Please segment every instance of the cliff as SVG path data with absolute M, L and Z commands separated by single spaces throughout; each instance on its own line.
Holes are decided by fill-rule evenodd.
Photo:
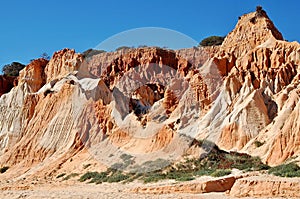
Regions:
M 270 165 L 276 165 L 300 154 L 299 100 L 299 83 L 300 45 L 296 42 L 286 42 L 265 12 L 259 11 L 241 16 L 235 29 L 228 34 L 221 46 L 200 48 L 184 49 L 175 51 L 149 47 L 108 53 L 102 53 L 86 59 L 74 50 L 64 49 L 55 53 L 49 62 L 42 59 L 35 60 L 21 71 L 18 84 L 12 89 L 12 79 L 0 78 L 1 94 L 6 93 L 0 97 L 0 165 L 10 165 L 7 176 L 14 177 L 54 175 L 59 171 L 81 172 L 83 164 L 92 162 L 95 168 L 110 167 L 121 160 L 122 154 L 129 154 L 135 157 L 135 163 L 126 169 L 134 169 L 148 161 L 153 161 L 159 158 L 175 162 L 187 155 L 201 155 L 203 150 L 194 146 L 194 139 L 208 139 L 218 144 L 222 149 L 244 152 L 257 156 Z M 259 141 L 261 146 L 255 145 Z

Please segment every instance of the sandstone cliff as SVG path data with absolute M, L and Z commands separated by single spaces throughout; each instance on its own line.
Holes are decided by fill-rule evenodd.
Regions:
M 135 157 L 135 164 L 127 169 L 133 169 L 150 160 L 163 159 L 176 162 L 185 155 L 200 155 L 203 151 L 199 149 L 190 150 L 193 145 L 193 139 L 208 139 L 218 144 L 222 149 L 240 151 L 259 156 L 270 165 L 280 164 L 289 158 L 298 156 L 300 152 L 299 101 L 299 83 L 300 43 L 283 41 L 282 36 L 265 12 L 255 12 L 240 17 L 235 29 L 227 35 L 223 44 L 218 47 L 184 49 L 176 51 L 157 48 L 144 48 L 100 54 L 85 59 L 81 54 L 69 49 L 64 49 L 55 53 L 49 62 L 43 59 L 35 60 L 21 71 L 18 84 L 9 92 L 12 82 L 1 77 L 3 92 L 8 92 L 0 97 L 0 165 L 8 165 L 12 167 L 7 174 L 16 177 L 30 175 L 54 174 L 58 171 L 70 169 L 81 172 L 84 162 L 94 162 L 96 168 L 103 166 L 112 166 L 121 160 L 121 156 L 127 153 Z M 259 141 L 261 146 L 255 145 Z

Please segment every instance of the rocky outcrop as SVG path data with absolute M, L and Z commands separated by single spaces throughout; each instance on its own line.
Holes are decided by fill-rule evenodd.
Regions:
M 230 196 L 239 197 L 274 197 L 295 198 L 299 198 L 300 196 L 300 183 L 298 179 L 289 179 L 277 178 L 268 176 L 264 176 L 269 180 L 264 179 L 262 176 L 255 177 L 243 178 L 237 180 L 230 191 Z
M 75 50 L 65 49 L 62 50 L 54 53 L 53 57 L 52 58 L 49 62 L 44 71 L 46 78 L 46 83 L 50 82 L 51 80 L 56 79 L 62 78 L 67 75 L 75 71 L 78 71 L 80 67 L 83 60 L 83 58 L 81 54 L 75 53 Z
M 108 87 L 112 90 L 122 76 L 127 72 L 136 67 L 149 67 L 149 65 L 156 65 L 161 67 L 164 66 L 170 70 L 176 70 L 183 76 L 187 74 L 188 70 L 190 70 L 191 65 L 186 59 L 178 57 L 174 51 L 157 48 L 140 48 L 142 49 L 131 50 L 127 53 L 113 60 L 105 69 L 102 75 Z
M 289 129 L 299 129 L 289 122 L 290 123 L 285 123 L 288 127 L 283 130 L 280 123 L 287 120 L 286 113 L 294 109 L 297 97 L 299 68 L 298 70 L 299 62 L 298 55 L 300 45 L 295 43 L 289 43 L 282 41 L 276 41 L 272 39 L 252 50 L 245 56 L 237 61 L 237 70 L 233 70 L 232 74 L 239 79 L 240 83 L 247 82 L 242 80 L 248 78 L 253 91 L 262 93 L 260 101 L 255 102 L 260 105 L 259 112 L 264 114 L 264 119 L 259 119 L 259 121 L 251 122 L 253 124 L 260 124 L 262 125 L 251 129 L 258 129 L 257 133 L 249 137 L 247 142 L 244 142 L 244 150 L 248 152 L 266 158 L 264 159 L 269 165 L 278 164 L 297 153 L 298 150 L 295 144 L 290 145 L 284 144 L 289 138 Z M 250 144 L 246 145 L 250 140 L 256 137 L 257 135 L 263 144 L 266 140 L 266 145 L 262 148 L 252 150 Z M 238 133 L 238 130 L 229 134 L 240 136 L 244 133 Z M 284 107 L 284 105 L 289 97 L 291 101 L 289 105 Z M 299 136 L 299 130 L 293 130 L 295 136 Z M 289 96 L 290 90 L 294 90 L 293 95 Z M 244 95 L 241 90 L 235 94 Z M 278 147 L 274 147 L 276 142 Z M 290 149 L 286 151 L 287 147 Z M 279 135 L 276 137 L 273 135 Z M 255 142 L 249 142 L 253 144 Z M 287 146 L 293 146 L 292 148 Z
M 242 16 L 239 21 L 236 27 L 226 38 L 219 51 L 211 61 L 203 66 L 207 70 L 215 69 L 224 80 L 218 94 L 218 97 L 211 109 L 204 118 L 210 121 L 210 126 L 200 124 L 200 128 L 203 133 L 198 134 L 200 139 L 207 130 L 213 134 L 213 140 L 226 150 L 238 150 L 262 157 L 264 161 L 271 165 L 278 164 L 297 153 L 299 153 L 297 147 L 298 143 L 287 143 L 291 136 L 298 137 L 299 134 L 298 127 L 291 123 L 292 119 L 287 123 L 281 122 L 287 120 L 287 112 L 288 116 L 294 108 L 297 103 L 291 99 L 297 99 L 298 94 L 294 93 L 290 99 L 294 102 L 283 108 L 284 104 L 288 98 L 291 90 L 297 90 L 299 75 L 299 49 L 300 45 L 296 42 L 291 43 L 283 41 L 280 32 L 275 28 L 273 24 L 264 12 L 260 17 L 256 12 Z M 262 147 L 256 148 L 254 143 L 256 139 L 265 144 Z M 283 129 L 283 125 L 287 125 L 287 127 Z M 289 129 L 294 129 L 292 133 Z
M 19 84 L 24 84 L 26 88 L 27 86 L 28 92 L 29 92 L 33 93 L 38 91 L 46 82 L 46 76 L 44 71 L 47 64 L 48 64 L 48 60 L 41 58 L 40 59 L 34 60 L 21 71 L 19 77 Z
M 236 57 L 240 57 L 257 46 L 267 41 L 268 39 L 273 38 L 277 40 L 283 40 L 283 35 L 279 32 L 265 12 L 266 11 L 260 11 L 258 10 L 255 12 L 241 16 L 240 16 L 237 24 L 233 31 L 228 34 L 225 39 L 222 45 L 222 49 L 228 52 L 233 52 Z
M 154 187 L 139 187 L 132 190 L 132 192 L 136 193 L 151 194 L 159 194 L 180 193 L 188 193 L 197 194 L 201 193 L 220 192 L 224 192 L 231 189 L 231 188 L 234 184 L 236 180 L 235 177 L 231 176 L 231 177 L 220 178 L 216 179 L 205 180 L 197 182 L 175 184 L 175 185 L 158 186 Z
M 296 84 L 291 84 L 284 89 L 278 94 L 276 96 L 276 102 L 278 105 L 278 110 L 277 117 L 274 118 L 273 123 L 267 126 L 266 129 L 262 130 L 258 136 L 250 143 L 246 146 L 246 150 L 254 155 L 258 155 L 264 158 L 267 163 L 271 165 L 276 165 L 281 163 L 291 157 L 296 157 L 299 152 L 299 125 L 296 121 L 298 120 L 299 116 L 299 101 L 300 97 L 299 92 L 299 83 L 294 83 Z M 255 142 L 256 141 L 264 144 L 260 147 L 256 148 L 251 147 L 251 143 Z

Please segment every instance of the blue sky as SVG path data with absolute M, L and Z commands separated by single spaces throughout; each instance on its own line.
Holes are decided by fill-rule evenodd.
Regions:
M 198 42 L 205 37 L 212 35 L 225 35 L 233 29 L 238 19 L 238 16 L 255 10 L 256 5 L 262 5 L 283 35 L 288 41 L 300 40 L 299 12 L 300 6 L 300 0 L 294 0 L 283 1 L 277 0 L 272 1 L 252 0 L 215 0 L 211 1 L 203 0 L 152 0 L 148 1 L 134 0 L 112 0 L 108 1 L 92 0 L 79 1 L 73 0 L 53 0 L 49 1 L 33 0 L 11 0 L 0 2 L 0 20 L 1 24 L 0 45 L 0 67 L 13 61 L 18 61 L 25 64 L 31 59 L 39 57 L 44 51 L 51 55 L 56 51 L 66 47 L 75 49 L 79 52 L 95 47 L 100 43 L 110 37 L 121 32 L 135 28 L 150 27 L 158 27 L 165 28 L 177 31 L 186 35 Z

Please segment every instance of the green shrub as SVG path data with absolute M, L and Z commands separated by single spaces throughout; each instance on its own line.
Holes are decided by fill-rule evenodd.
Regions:
M 193 172 L 195 176 L 209 176 L 216 170 L 206 169 L 200 169 L 202 170 L 198 170 L 194 172 Z
M 108 177 L 107 182 L 111 183 L 114 182 L 120 182 L 125 180 L 129 178 L 131 176 L 127 175 L 126 175 L 121 172 L 117 172 Z
M 99 54 L 106 52 L 107 51 L 94 49 L 89 49 L 85 51 L 82 53 L 82 54 L 84 58 L 88 58 L 93 56 Z
M 265 142 L 261 142 L 256 140 L 255 142 L 254 140 L 254 145 L 258 148 L 262 146 L 264 143 Z
M 96 172 L 88 172 L 82 176 L 80 177 L 79 181 L 82 182 L 87 181 L 85 180 L 90 180 L 89 183 L 94 183 L 99 184 L 105 182 L 113 183 L 114 182 L 120 182 L 129 179 L 130 177 L 134 177 L 129 174 L 123 174 L 122 172 L 118 171 L 108 171 L 104 172 L 100 172 L 102 173 Z
M 224 176 L 231 174 L 231 170 L 227 169 L 218 169 L 212 173 L 211 176 L 215 177 L 219 177 Z
M 145 45 L 139 45 L 138 48 L 147 48 L 149 46 Z
M 259 157 L 253 157 L 247 154 L 239 153 L 235 152 L 231 152 L 224 157 L 226 158 L 225 161 L 223 163 L 224 166 L 225 164 L 227 169 L 228 168 L 235 168 L 240 170 L 244 170 L 248 171 L 253 170 L 265 170 L 269 169 L 269 166 L 262 163 Z M 224 168 L 225 168 L 225 167 L 221 166 Z
M 5 166 L 0 169 L 0 173 L 4 173 L 10 168 L 7 166 Z
M 166 179 L 166 175 L 161 173 L 156 172 L 154 173 L 148 173 L 144 175 L 142 179 L 143 179 L 144 183 L 146 183 L 157 182 L 161 180 Z
M 118 170 L 127 167 L 129 162 L 133 161 L 133 157 L 130 155 L 124 154 L 119 157 L 123 160 L 123 163 L 116 163 L 105 172 L 100 173 L 96 172 L 88 172 L 79 179 L 83 182 L 88 179 L 91 179 L 90 183 L 115 182 L 124 182 L 122 183 L 130 182 L 136 179 L 141 179 L 144 183 L 155 182 L 167 179 L 173 179 L 177 181 L 186 181 L 195 179 L 198 176 L 208 175 L 216 177 L 222 176 L 230 174 L 233 167 L 242 170 L 256 170 L 269 169 L 269 167 L 261 162 L 260 158 L 251 156 L 247 154 L 232 152 L 229 153 L 219 149 L 217 145 L 209 141 L 201 141 L 195 142 L 206 152 L 199 158 L 187 159 L 183 162 L 170 165 L 169 160 L 160 159 L 145 162 L 141 165 L 135 165 L 131 168 L 133 173 L 126 174 Z
M 277 176 L 286 177 L 300 177 L 300 167 L 294 162 L 288 164 L 284 164 L 270 168 L 269 170 L 269 174 L 272 174 Z
M 195 177 L 191 176 L 181 176 L 181 177 L 174 179 L 177 181 L 190 181 L 195 179 Z
M 82 182 L 83 182 L 90 179 L 97 177 L 99 175 L 101 175 L 97 172 L 88 172 L 86 173 L 80 177 L 79 181 Z
M 132 182 L 137 179 L 141 178 L 142 176 L 142 174 L 140 173 L 136 173 L 138 174 L 129 175 L 129 176 L 125 181 L 124 179 L 123 183 Z
M 223 42 L 225 38 L 226 37 L 216 36 L 211 36 L 209 37 L 208 37 L 204 39 L 200 42 L 199 46 L 214 46 L 221 45 Z
M 145 183 L 157 182 L 161 180 L 169 179 L 173 179 L 177 181 L 189 181 L 195 179 L 194 174 L 191 172 L 187 172 L 176 170 L 172 171 L 170 171 L 166 173 L 158 172 L 151 172 L 147 173 L 142 176 L 142 179 L 144 182 Z
M 66 175 L 66 173 L 62 173 L 60 174 L 55 178 L 60 178 Z
M 51 57 L 45 52 L 43 53 L 42 53 L 40 57 L 46 60 L 50 60 Z
M 2 71 L 4 75 L 11 76 L 19 76 L 19 71 L 21 71 L 25 66 L 26 65 L 17 62 L 13 62 L 10 64 L 8 64 L 4 66 L 3 67 Z
M 134 48 L 132 47 L 125 46 L 121 46 L 117 48 L 116 51 L 122 50 L 126 50 Z
M 195 179 L 194 176 L 195 175 L 191 172 L 186 172 L 178 170 L 176 171 L 171 171 L 166 174 L 166 179 L 175 179 L 177 181 L 189 181 Z
M 103 182 L 107 182 L 109 173 L 107 172 L 103 172 L 99 173 L 97 175 L 93 176 L 92 180 L 89 182 L 92 183 L 101 184 Z

